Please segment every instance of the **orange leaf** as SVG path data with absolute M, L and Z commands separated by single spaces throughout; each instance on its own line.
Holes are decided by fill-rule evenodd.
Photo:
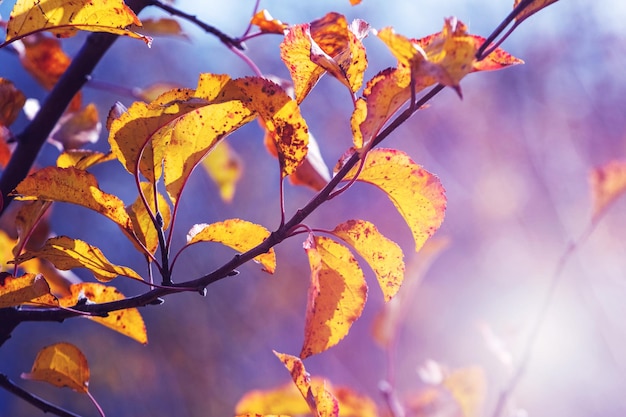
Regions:
M 360 4 L 362 0 L 350 0 L 350 4 L 354 6 L 355 5 L 356 5 Z
M 140 196 L 138 196 L 134 203 L 126 209 L 132 221 L 135 232 L 140 241 L 142 242 L 149 252 L 154 254 L 159 245 L 158 232 Z M 157 193 L 159 211 L 163 222 L 163 229 L 166 230 L 169 226 L 171 219 L 170 207 L 164 196 L 160 193 Z M 151 183 L 141 182 L 140 186 L 144 195 L 150 206 L 152 213 L 155 213 L 154 195 L 154 188 Z M 143 251 L 143 248 L 138 247 L 138 250 Z
M 513 65 L 524 64 L 523 60 L 517 58 L 500 48 L 497 48 L 483 59 L 484 60 L 474 62 L 472 72 L 498 70 Z M 474 40 L 476 48 L 477 50 L 486 40 L 485 38 L 475 35 L 470 35 Z
M 7 234 L 4 230 L 0 229 L 0 271 L 11 271 L 13 268 L 7 262 L 14 258 L 13 251 L 17 243 L 17 241 Z
M 338 403 L 335 397 L 326 388 L 323 380 L 320 385 L 313 386 L 310 378 L 300 358 L 291 355 L 279 353 L 274 350 L 274 353 L 288 369 L 292 377 L 293 382 L 298 389 L 308 405 L 312 413 L 317 417 L 338 417 L 339 410 Z
M 92 144 L 98 141 L 102 125 L 100 121 L 97 109 L 93 103 L 91 103 L 80 111 L 68 113 L 61 117 L 57 125 L 51 134 L 48 141 L 55 146 L 62 152 L 66 150 L 78 149 L 88 144 Z
M 318 237 L 310 236 L 303 245 L 308 256 L 311 270 L 311 281 L 308 294 L 304 342 L 300 355 L 301 359 L 322 352 L 335 345 L 348 333 L 351 326 L 361 315 L 367 296 L 367 286 L 362 272 L 356 260 L 345 246 L 325 237 Z
M 386 193 L 411 230 L 416 246 L 418 252 L 429 237 L 433 235 L 443 222 L 446 206 L 446 200 L 444 190 L 438 178 L 416 164 L 404 153 L 397 150 L 380 148 L 371 150 L 367 155 L 365 163 L 362 170 L 356 179 L 376 186 Z M 343 180 L 351 180 L 359 172 L 356 165 L 346 176 Z
M 41 274 L 25 274 L 19 277 L 12 277 L 5 273 L 0 273 L 0 308 L 16 306 L 27 302 L 48 305 L 58 305 L 56 298 L 51 294 L 49 285 Z
M 266 390 L 256 390 L 247 392 L 237 403 L 235 413 L 237 415 L 305 415 L 310 414 L 310 409 L 299 390 L 292 381 L 277 387 Z M 326 389 L 337 399 L 341 416 L 350 417 L 375 417 L 379 415 L 374 401 L 368 397 L 357 393 L 347 387 L 334 387 L 328 382 L 319 377 L 310 377 L 310 385 L 313 390 Z
M 87 361 L 82 352 L 75 346 L 69 343 L 56 343 L 56 344 L 45 347 L 39 351 L 30 373 L 22 373 L 21 377 L 24 379 L 41 381 L 46 382 L 58 387 L 68 387 L 80 393 L 87 393 L 90 373 Z
M 44 227 L 43 232 L 39 235 L 45 235 L 41 241 L 32 238 L 36 236 L 37 227 L 45 224 L 44 217 L 48 211 L 51 203 L 47 201 L 30 201 L 22 204 L 17 213 L 14 220 L 18 238 L 18 240 L 13 249 L 13 255 L 16 256 L 23 250 L 26 245 L 30 243 L 32 247 L 39 247 L 48 236 L 49 232 L 49 227 Z
M 400 288 L 404 279 L 404 269 L 403 254 L 401 248 L 394 242 L 388 239 L 381 234 L 374 225 L 366 221 L 360 220 L 350 220 L 337 226 L 332 233 L 352 246 L 366 261 L 374 271 L 384 295 L 385 301 L 390 301 Z
M 252 18 L 250 23 L 259 27 L 260 31 L 266 33 L 273 33 L 282 35 L 287 28 L 288 25 L 284 23 L 279 20 L 273 18 L 269 12 L 265 8 L 256 13 Z
M 82 282 L 82 280 L 71 271 L 61 271 L 54 267 L 54 265 L 44 259 L 36 258 L 20 264 L 20 266 L 25 272 L 33 274 L 42 274 L 45 278 L 50 288 L 50 292 L 57 297 L 64 297 L 71 294 L 70 289 L 71 285 Z
M 521 13 L 516 16 L 516 24 L 518 24 L 535 13 L 544 8 L 559 0 L 535 0 L 528 5 Z M 517 6 L 522 0 L 514 0 L 514 7 L 518 7 Z
M 593 205 L 593 211 L 592 215 L 593 221 L 597 221 L 609 205 L 626 192 L 626 161 L 615 160 L 595 169 L 590 174 L 590 181 Z
M 43 200 L 73 203 L 96 211 L 118 224 L 129 237 L 133 235 L 131 220 L 126 212 L 122 201 L 117 196 L 105 193 L 99 189 L 96 178 L 88 172 L 71 167 L 66 168 L 46 167 L 27 176 L 16 188 L 13 194 L 17 200 Z
M 150 38 L 125 29 L 132 24 L 141 25 L 140 21 L 130 8 L 121 0 L 91 1 L 87 2 L 78 0 L 48 0 L 44 2 L 37 0 L 18 0 L 12 10 L 7 28 L 6 44 L 30 34 L 48 30 L 58 37 L 67 37 L 75 35 L 77 30 L 82 30 L 96 32 L 107 32 L 144 40 L 150 46 L 151 42 Z
M 59 155 L 56 162 L 57 167 L 61 168 L 74 167 L 81 170 L 86 170 L 91 167 L 98 164 L 114 160 L 115 158 L 111 152 L 104 154 L 103 153 L 89 150 L 82 150 L 72 149 L 66 151 Z
M 144 321 L 137 308 L 128 308 L 130 309 L 118 310 L 109 312 L 107 317 L 87 316 L 88 318 L 113 330 L 131 338 L 145 345 L 148 340 Z M 107 286 L 97 283 L 79 283 L 71 286 L 71 296 L 65 297 L 58 300 L 63 307 L 72 307 L 80 303 L 88 302 L 99 303 L 104 303 L 117 301 L 125 299 L 124 295 L 120 291 L 113 287 Z
M 16 119 L 25 103 L 26 98 L 22 92 L 18 89 L 15 86 L 12 82 L 4 78 L 0 78 L 0 126 L 10 126 Z
M 344 16 L 337 13 L 329 13 L 322 18 L 307 24 L 296 25 L 290 28 L 281 44 L 281 57 L 287 66 L 294 82 L 296 100 L 299 104 L 308 94 L 323 74 L 327 71 L 350 89 L 353 93 L 360 89 L 367 64 L 365 49 L 360 41 L 368 34 L 369 26 L 364 21 L 356 20 L 349 26 Z
M 236 185 L 242 175 L 243 165 L 241 160 L 234 150 L 230 147 L 226 141 L 219 141 L 212 150 L 202 162 L 203 167 L 218 187 L 222 200 L 229 203 L 232 202 L 235 193 Z
M 16 42 L 16 47 L 22 64 L 27 71 L 32 75 L 39 84 L 47 90 L 51 90 L 69 66 L 72 61 L 64 52 L 58 39 L 39 34 L 23 38 L 22 45 Z
M 240 219 L 230 219 L 222 222 L 214 223 L 209 225 L 205 224 L 198 224 L 192 227 L 187 236 L 187 241 L 188 245 L 194 244 L 200 242 L 216 242 L 221 243 L 240 252 L 245 252 L 255 247 L 264 241 L 271 234 L 268 230 L 262 226 Z M 262 265 L 265 271 L 273 274 L 276 266 L 276 259 L 274 249 L 253 259 Z
M 90 245 L 82 240 L 74 239 L 64 236 L 59 236 L 48 239 L 42 248 L 37 250 L 29 250 L 15 258 L 15 263 L 18 264 L 36 257 L 41 257 L 53 263 L 56 268 L 63 270 L 69 270 L 82 267 L 90 270 L 99 281 L 107 282 L 121 275 L 139 280 L 144 280 L 136 272 L 129 268 L 115 265 L 109 262 L 103 254 L 97 247 Z

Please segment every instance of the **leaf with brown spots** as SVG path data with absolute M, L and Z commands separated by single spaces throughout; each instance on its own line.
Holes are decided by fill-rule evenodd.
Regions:
M 305 322 L 305 337 L 300 357 L 304 359 L 314 354 L 320 353 L 335 345 L 348 334 L 352 324 L 361 316 L 367 297 L 367 286 L 362 272 L 356 260 L 348 249 L 343 245 L 328 238 L 310 235 L 303 245 L 308 257 L 311 271 L 311 280 L 308 293 Z
M 4 273 L 0 273 L 0 308 L 11 307 L 26 303 L 34 303 L 54 306 L 58 305 L 57 299 L 51 294 L 50 288 L 44 277 L 40 274 L 32 274 L 28 273 L 18 277 L 14 277 Z
M 419 251 L 429 237 L 433 235 L 443 222 L 446 206 L 446 199 L 444 190 L 438 178 L 413 162 L 406 154 L 398 150 L 380 148 L 371 150 L 366 156 L 366 160 L 360 173 L 356 165 L 343 179 L 347 181 L 356 177 L 357 181 L 370 183 L 385 192 L 410 228 L 416 245 L 416 251 Z
M 129 337 L 145 345 L 148 340 L 144 321 L 137 308 L 131 308 L 127 309 L 113 311 L 108 313 L 107 317 L 87 316 L 88 318 L 113 330 Z M 58 300 L 62 307 L 73 307 L 80 303 L 90 302 L 98 304 L 117 301 L 125 299 L 124 295 L 116 288 L 97 283 L 82 283 L 71 285 L 71 296 L 64 297 Z
M 18 89 L 15 86 L 12 82 L 4 78 L 0 78 L 0 126 L 8 127 L 16 120 L 21 110 L 25 103 L 26 98 L 22 92 Z
M 257 26 L 264 33 L 283 34 L 286 29 L 287 29 L 288 25 L 284 23 L 279 20 L 273 18 L 267 9 L 263 9 L 256 13 L 251 20 L 250 24 Z
M 87 393 L 88 389 L 90 373 L 87 361 L 83 353 L 75 346 L 69 343 L 56 343 L 56 344 L 45 347 L 39 351 L 30 373 L 22 373 L 21 378 L 29 380 L 34 380 L 46 382 L 58 387 L 68 387 L 75 391 L 82 393 Z

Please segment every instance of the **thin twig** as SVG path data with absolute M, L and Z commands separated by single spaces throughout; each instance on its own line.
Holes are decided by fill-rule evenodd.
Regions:
M 36 407 L 45 413 L 50 413 L 60 417 L 82 417 L 80 416 L 57 406 L 29 392 L 18 386 L 5 375 L 0 373 L 0 386 L 6 390 Z

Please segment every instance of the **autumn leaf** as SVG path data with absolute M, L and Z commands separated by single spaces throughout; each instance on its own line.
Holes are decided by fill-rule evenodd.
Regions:
M 316 386 L 312 385 L 311 380 L 300 358 L 291 355 L 279 353 L 274 350 L 274 353 L 283 363 L 289 371 L 292 377 L 292 380 L 309 407 L 312 413 L 317 417 L 338 417 L 339 413 L 339 408 L 337 400 L 326 388 L 324 381 L 320 384 Z
M 446 199 L 444 190 L 438 178 L 413 162 L 406 154 L 398 150 L 378 148 L 369 152 L 360 174 L 356 165 L 346 176 L 344 180 L 351 180 L 358 174 L 357 181 L 366 182 L 376 186 L 386 193 L 411 230 L 418 252 L 429 237 L 433 235 L 443 222 L 446 206 Z
M 138 238 L 148 250 L 153 255 L 159 246 L 159 241 L 158 232 L 150 215 L 147 210 L 142 198 L 138 196 L 134 203 L 126 208 L 132 223 L 136 234 Z M 163 222 L 163 230 L 167 229 L 171 221 L 171 213 L 169 204 L 166 199 L 161 193 L 157 193 L 158 208 Z M 150 207 L 152 214 L 156 213 L 154 194 L 154 188 L 151 183 L 141 182 L 140 187 Z M 138 247 L 138 250 L 143 251 L 143 248 Z
M 286 29 L 287 29 L 288 25 L 284 23 L 279 20 L 273 18 L 269 12 L 265 9 L 264 9 L 257 12 L 252 18 L 250 22 L 253 25 L 257 26 L 264 33 L 283 34 Z
M 27 273 L 19 277 L 15 277 L 11 276 L 6 273 L 0 273 L 0 308 L 16 306 L 27 302 L 54 306 L 58 304 L 57 300 L 51 293 L 50 288 L 44 277 L 40 274 L 33 274 Z
M 26 98 L 22 92 L 18 89 L 15 86 L 12 82 L 6 79 L 0 77 L 0 126 L 8 127 L 16 120 L 21 110 L 25 103 Z
M 238 402 L 235 409 L 235 415 L 255 414 L 262 415 L 306 415 L 311 413 L 309 406 L 296 386 L 292 381 L 277 387 L 264 390 L 255 390 L 247 392 Z M 314 391 L 324 388 L 337 399 L 341 417 L 378 417 L 378 411 L 375 402 L 369 397 L 362 395 L 347 387 L 335 387 L 328 382 L 319 377 L 310 377 L 310 385 Z
M 305 335 L 304 342 L 300 355 L 303 359 L 315 354 L 322 352 L 335 345 L 346 336 L 353 322 L 360 317 L 367 297 L 367 286 L 362 272 L 356 260 L 345 246 L 325 237 L 318 237 L 310 236 L 303 245 L 309 260 L 311 272 L 311 281 L 308 294 L 305 323 Z
M 619 160 L 615 160 L 606 164 L 591 171 L 589 179 L 591 187 L 592 199 L 592 218 L 594 222 L 600 218 L 608 206 L 609 206 L 618 198 L 626 192 L 626 161 Z
M 64 52 L 58 39 L 53 38 L 42 34 L 36 34 L 23 39 L 21 44 L 16 43 L 16 48 L 23 66 L 44 89 L 51 90 L 69 66 L 71 62 L 70 57 Z
M 66 168 L 46 167 L 27 176 L 16 188 L 13 193 L 17 200 L 42 200 L 73 203 L 96 211 L 118 224 L 122 229 L 133 241 L 133 233 L 131 221 L 125 210 L 123 202 L 116 196 L 104 192 L 99 189 L 96 177 L 85 171 L 70 167 Z
M 318 192 L 331 180 L 330 171 L 323 158 L 315 137 L 309 133 L 308 150 L 305 160 L 298 166 L 293 174 L 288 177 L 291 184 L 298 185 L 302 185 L 307 186 Z
M 38 0 L 18 0 L 14 6 L 8 23 L 5 44 L 24 37 L 28 35 L 46 30 L 58 37 L 67 37 L 75 35 L 77 30 L 82 30 L 94 32 L 106 32 L 144 40 L 150 46 L 151 42 L 150 38 L 131 31 L 125 28 L 133 24 L 141 26 L 141 22 L 130 8 L 121 0 L 96 0 L 87 2 L 78 0 L 49 0 L 42 2 Z
M 180 24 L 176 19 L 168 18 L 148 18 L 141 21 L 142 25 L 140 26 L 133 25 L 129 29 L 134 32 L 141 31 L 142 35 L 149 36 L 169 36 L 190 39 L 184 32 Z
M 80 148 L 88 144 L 92 144 L 98 141 L 102 126 L 99 117 L 97 109 L 92 102 L 82 110 L 68 113 L 61 117 L 55 128 L 51 133 L 48 142 L 55 146 L 61 152 Z
M 35 274 L 42 274 L 49 286 L 51 294 L 57 297 L 64 297 L 71 294 L 70 290 L 70 286 L 81 282 L 83 281 L 75 274 L 71 271 L 61 271 L 55 268 L 53 264 L 41 258 L 35 258 L 20 264 L 20 268 L 23 269 L 26 273 Z
M 236 185 L 242 175 L 243 167 L 243 163 L 237 154 L 226 141 L 221 141 L 216 144 L 212 150 L 202 162 L 202 165 L 211 179 L 216 183 L 222 200 L 228 203 L 232 202 L 235 193 Z
M 111 152 L 104 154 L 105 153 L 90 150 L 70 149 L 60 154 L 56 162 L 57 167 L 62 168 L 74 167 L 80 170 L 86 170 L 91 167 L 98 164 L 114 160 L 115 158 Z
M 403 254 L 401 249 L 397 244 L 383 236 L 374 225 L 366 221 L 360 220 L 350 220 L 337 226 L 332 232 L 336 236 L 340 238 L 353 247 L 366 261 L 374 271 L 384 295 L 385 301 L 391 300 L 400 288 L 404 279 L 404 269 Z
M 487 393 L 487 382 L 485 372 L 481 367 L 475 366 L 457 369 L 444 378 L 442 385 L 450 392 L 460 408 L 463 417 L 480 417 L 482 414 L 482 409 L 486 399 Z
M 54 264 L 56 268 L 63 270 L 70 270 L 76 268 L 82 267 L 90 270 L 99 281 L 107 282 L 119 276 L 124 276 L 143 281 L 143 279 L 136 272 L 129 268 L 115 265 L 109 262 L 103 254 L 98 248 L 78 239 L 74 239 L 64 236 L 59 236 L 48 239 L 41 249 L 35 250 L 29 250 L 15 258 L 15 263 L 19 264 L 25 261 L 38 257 L 44 258 Z
M 41 244 L 43 240 L 35 239 L 37 228 L 45 224 L 44 218 L 51 204 L 49 201 L 29 201 L 23 203 L 16 214 L 14 221 L 18 239 L 13 249 L 13 255 L 17 257 L 29 242 L 33 246 L 37 246 Z M 49 228 L 45 227 L 40 235 L 45 234 L 44 241 L 49 233 Z
M 40 350 L 36 358 L 30 373 L 22 373 L 21 377 L 24 379 L 41 381 L 46 382 L 58 387 L 68 387 L 75 391 L 82 393 L 87 393 L 88 389 L 90 373 L 87 361 L 83 353 L 75 346 L 69 343 L 56 343 Z
M 524 20 L 537 12 L 542 9 L 559 0 L 534 0 L 520 13 L 516 17 L 516 25 L 520 23 Z M 517 7 L 522 0 L 514 0 L 514 8 Z
M 129 308 L 109 312 L 106 317 L 86 316 L 86 317 L 115 331 L 131 338 L 145 345 L 148 340 L 144 321 L 137 308 Z M 116 288 L 97 283 L 81 283 L 72 285 L 70 289 L 72 295 L 59 299 L 59 303 L 64 307 L 73 307 L 80 303 L 90 302 L 98 304 L 117 301 L 125 299 L 124 295 Z
M 294 83 L 296 102 L 301 103 L 325 72 L 328 72 L 349 88 L 352 94 L 362 87 L 363 74 L 367 66 L 367 60 L 364 47 L 361 41 L 368 34 L 369 26 L 364 21 L 356 20 L 349 26 L 344 16 L 337 13 L 328 13 L 327 15 L 308 24 L 295 25 L 289 28 L 281 45 L 281 58 L 288 68 Z
M 270 236 L 270 232 L 262 226 L 240 219 L 230 219 L 221 222 L 210 224 L 198 224 L 192 227 L 187 236 L 187 244 L 189 245 L 201 242 L 216 242 L 221 243 L 238 251 L 243 253 L 257 246 Z M 267 253 L 254 257 L 255 261 L 261 264 L 266 272 L 273 274 L 276 267 L 276 259 L 274 250 L 270 249 Z

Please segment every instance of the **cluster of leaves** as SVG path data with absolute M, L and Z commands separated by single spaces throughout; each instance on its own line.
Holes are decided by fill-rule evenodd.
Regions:
M 308 410 L 316 416 L 359 415 L 376 415 L 374 406 L 333 389 L 320 379 L 310 379 L 301 360 L 329 349 L 343 339 L 363 311 L 369 289 L 355 253 L 370 266 L 386 301 L 393 300 L 404 280 L 403 250 L 368 221 L 352 218 L 328 230 L 312 229 L 302 221 L 325 202 L 343 193 L 357 180 L 375 186 L 389 198 L 412 232 L 417 252 L 443 223 L 446 204 L 444 189 L 437 177 L 415 163 L 402 151 L 378 147 L 388 135 L 444 87 L 451 87 L 462 97 L 460 81 L 471 72 L 499 69 L 523 62 L 500 49 L 492 39 L 469 34 L 466 25 L 454 18 L 446 18 L 441 32 L 415 40 L 387 28 L 376 30 L 360 19 L 349 23 L 343 15 L 334 12 L 309 23 L 286 25 L 263 11 L 255 14 L 250 23 L 262 33 L 283 35 L 280 53 L 293 81 L 271 79 L 260 75 L 235 79 L 223 74 L 201 74 L 195 89 L 165 86 L 145 93 L 127 109 L 119 104 L 113 106 L 106 121 L 111 152 L 105 153 L 77 149 L 97 138 L 102 127 L 93 104 L 83 107 L 77 94 L 50 135 L 62 151 L 55 166 L 38 169 L 20 181 L 10 197 L 27 202 L 16 213 L 17 239 L 2 235 L 3 258 L 11 264 L 0 283 L 0 307 L 38 313 L 52 321 L 82 315 L 146 344 L 147 332 L 137 307 L 158 302 L 161 296 L 184 291 L 204 291 L 209 284 L 237 273 L 235 268 L 253 259 L 266 271 L 274 274 L 277 262 L 273 247 L 286 239 L 304 234 L 303 246 L 309 261 L 310 277 L 303 342 L 299 357 L 276 353 L 291 374 Z M 212 224 L 197 224 L 187 232 L 187 243 L 173 255 L 172 238 L 179 206 L 186 184 L 196 167 L 204 165 L 220 187 L 222 198 L 231 199 L 239 173 L 232 153 L 223 140 L 234 131 L 256 119 L 262 125 L 268 152 L 276 157 L 281 180 L 280 197 L 282 207 L 284 179 L 312 188 L 316 193 L 311 202 L 288 218 L 282 209 L 279 227 L 273 231 L 242 219 L 228 219 Z M 105 32 L 153 42 L 145 33 L 180 34 L 180 27 L 170 19 L 144 25 L 123 1 L 39 1 L 18 0 L 6 25 L 7 38 L 1 46 L 14 45 L 26 69 L 46 88 L 52 89 L 70 64 L 57 39 L 73 35 L 78 30 Z M 148 263 L 149 277 L 109 261 L 100 249 L 75 237 L 55 236 L 32 243 L 52 202 L 72 203 L 94 211 L 114 222 Z M 354 139 L 330 175 L 299 107 L 323 74 L 329 74 L 347 88 L 354 106 L 350 123 Z M 83 354 L 74 346 L 62 342 L 42 349 L 28 378 L 42 380 L 88 394 L 89 371 Z M 210 274 L 174 284 L 176 260 L 187 247 L 202 242 L 218 242 L 239 253 Z M 118 196 L 102 191 L 90 167 L 113 161 L 120 162 L 137 188 L 137 199 L 127 206 Z M 10 161 L 11 125 L 28 100 L 9 80 L 0 80 L 1 162 Z M 381 40 L 398 60 L 397 67 L 384 69 L 366 82 L 363 76 L 368 63 L 363 40 L 370 34 Z M 301 402 L 280 410 L 255 409 L 248 404 L 268 402 L 278 394 L 272 391 L 261 402 L 242 400 L 236 414 L 304 414 Z M 135 297 L 125 297 L 116 288 L 104 285 L 120 275 L 145 283 L 149 290 Z M 553 1 L 516 1 L 512 18 L 516 24 Z M 58 271 L 86 267 L 99 282 L 69 282 Z M 160 286 L 153 281 L 153 270 L 161 276 Z

